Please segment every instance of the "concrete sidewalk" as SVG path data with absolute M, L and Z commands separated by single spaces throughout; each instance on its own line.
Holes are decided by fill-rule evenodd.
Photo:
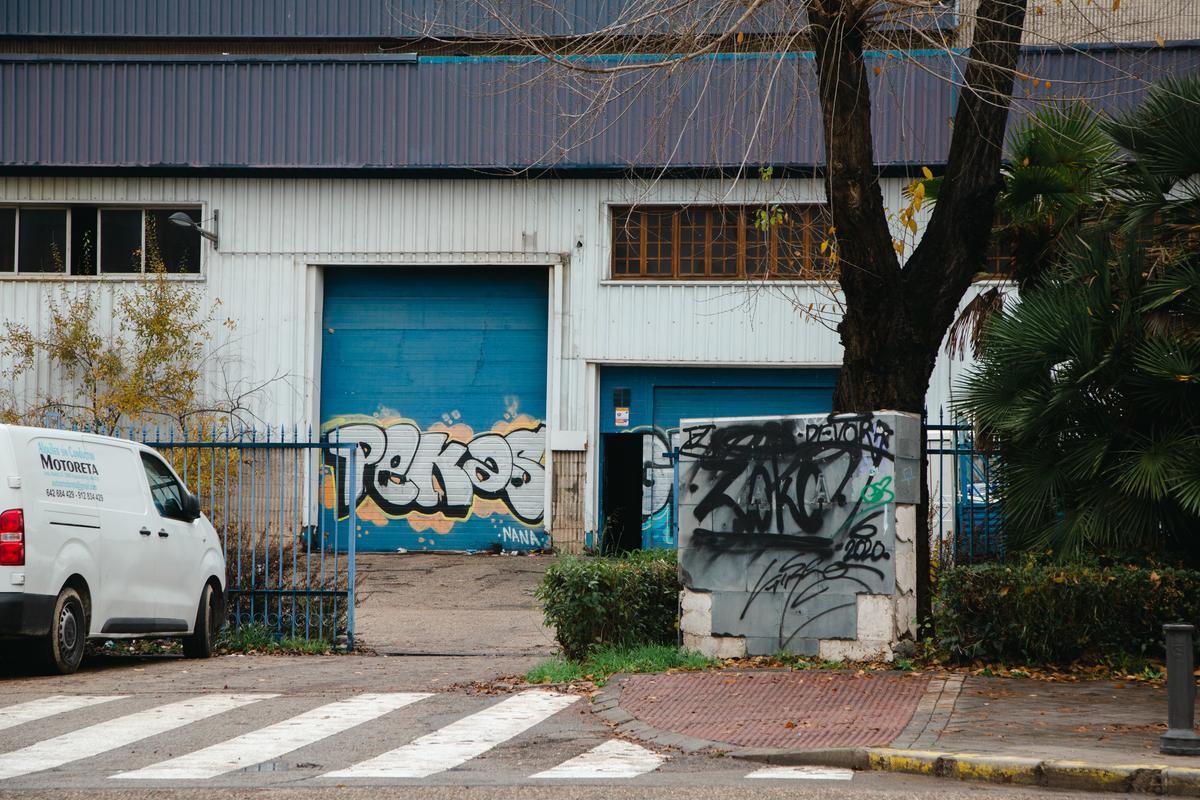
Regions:
M 531 593 L 555 557 L 435 553 L 359 553 L 357 563 L 361 604 L 357 611 L 357 640 L 362 646 L 381 655 L 393 655 L 527 658 L 527 668 L 558 651 L 552 630 L 543 625 L 542 613 Z
M 943 674 L 801 670 L 729 670 L 725 671 L 622 676 L 615 679 L 597 697 L 594 709 L 629 736 L 690 751 L 715 750 L 737 757 L 783 764 L 821 764 L 1090 791 L 1115 791 L 1200 796 L 1200 758 L 1164 756 L 1157 752 L 1158 736 L 1166 730 L 1165 688 L 1107 682 L 1062 683 Z

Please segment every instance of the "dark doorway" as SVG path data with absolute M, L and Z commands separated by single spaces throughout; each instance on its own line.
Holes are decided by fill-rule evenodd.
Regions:
M 602 548 L 605 553 L 623 552 L 642 548 L 642 434 L 605 434 L 603 438 L 603 486 L 601 504 L 604 517 L 602 524 Z

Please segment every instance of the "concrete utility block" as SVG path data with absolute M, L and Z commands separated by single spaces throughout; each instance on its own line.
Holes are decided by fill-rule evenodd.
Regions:
M 794 600 L 789 592 L 763 593 L 755 597 L 747 592 L 713 592 L 712 632 L 717 635 L 774 637 L 778 640 L 797 638 L 853 638 L 857 621 L 857 595 L 828 592 L 813 596 L 798 609 L 792 609 L 789 604 Z
M 893 636 L 895 625 L 895 607 L 891 597 L 887 595 L 863 595 L 856 596 L 857 604 L 857 638 L 864 640 L 890 640 Z
M 921 428 L 917 415 L 881 412 L 870 415 L 815 415 L 682 421 L 679 564 L 686 590 L 710 594 L 707 605 L 684 594 L 681 627 L 686 641 L 711 654 L 729 654 L 733 648 L 766 655 L 783 648 L 838 658 L 892 658 L 892 643 L 912 633 L 911 602 L 893 603 L 890 596 L 911 597 L 916 585 L 916 537 L 921 534 L 914 507 L 919 495 Z M 839 496 L 821 504 L 819 512 L 803 518 L 779 505 L 790 489 L 755 467 L 794 447 L 796 459 L 812 459 L 794 474 L 811 487 L 837 485 Z M 827 454 L 839 451 L 859 466 L 851 476 L 837 472 L 846 461 Z M 820 459 L 813 456 L 811 442 L 822 442 Z M 751 532 L 744 523 L 749 516 L 758 520 Z
M 818 655 L 822 660 L 831 661 L 872 661 L 876 660 L 889 662 L 893 660 L 892 641 L 888 639 L 878 640 L 821 640 Z
M 895 568 L 895 592 L 902 594 L 908 594 L 915 593 L 916 585 L 916 556 L 911 544 L 905 545 L 897 544 L 897 548 L 894 554 Z
M 894 432 L 892 443 L 892 451 L 897 459 L 919 459 L 922 434 L 920 416 L 912 413 L 886 410 L 875 413 L 875 417 L 884 421 L 890 426 Z
M 894 632 L 894 639 L 915 638 L 917 630 L 916 615 L 916 598 L 914 593 L 896 596 L 893 600 L 895 609 L 894 616 L 895 627 Z
M 688 547 L 681 547 L 678 555 L 680 567 L 692 579 L 688 589 L 706 591 L 747 591 L 747 556 L 728 554 L 712 551 L 706 548 Z M 681 545 L 685 535 L 681 533 Z M 685 530 L 681 520 L 681 531 Z
M 681 592 L 681 618 L 680 623 L 681 629 L 694 635 L 707 636 L 712 634 L 712 597 L 710 593 L 694 592 L 686 589 Z
M 917 528 L 915 522 L 916 516 L 916 506 L 909 504 L 898 504 L 895 509 L 895 532 L 898 548 L 900 543 L 914 543 Z
M 751 602 L 751 594 L 744 591 L 737 592 L 715 591 L 712 595 L 712 631 L 718 635 L 766 635 L 774 632 L 778 629 L 780 617 L 783 613 L 786 596 L 780 593 L 761 593 Z
M 786 642 L 775 636 L 763 637 L 749 636 L 745 638 L 747 649 L 747 654 L 751 656 L 760 655 L 773 655 L 781 651 L 801 656 L 817 656 L 819 652 L 819 639 L 805 638 L 796 637 Z
M 710 593 L 693 591 L 685 589 L 680 592 L 680 599 L 681 609 L 683 612 L 696 611 L 704 613 L 711 613 L 712 603 L 712 597 Z
M 741 637 L 701 636 L 685 632 L 683 636 L 683 644 L 686 649 L 693 650 L 711 658 L 744 658 L 747 654 L 746 640 Z

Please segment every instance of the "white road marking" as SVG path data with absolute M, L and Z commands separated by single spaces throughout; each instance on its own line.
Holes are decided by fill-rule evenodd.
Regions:
M 0 730 L 2 730 L 33 721 L 123 698 L 125 696 L 76 696 L 56 695 L 3 708 L 0 708 Z
M 579 697 L 541 690 L 530 690 L 514 696 L 481 711 L 458 720 L 432 733 L 421 737 L 406 745 L 345 769 L 327 773 L 322 777 L 341 778 L 421 778 L 456 767 L 529 729 L 577 701 Z
M 666 760 L 664 756 L 627 741 L 612 739 L 555 767 L 531 776 L 540 779 L 583 779 L 632 778 L 656 769 Z
M 90 726 L 56 737 L 38 742 L 27 747 L 0 755 L 0 780 L 55 768 L 71 762 L 89 758 L 186 725 L 241 706 L 278 696 L 274 694 L 234 695 L 205 695 L 149 709 Z
M 753 779 L 792 779 L 815 780 L 851 780 L 853 776 L 853 770 L 848 769 L 813 766 L 780 766 L 776 767 L 764 767 L 749 774 L 745 777 Z
M 197 751 L 136 770 L 113 775 L 112 779 L 162 780 L 206 779 L 273 759 L 364 723 L 430 696 L 426 693 L 389 693 L 385 694 L 363 694 L 316 708 L 300 715 Z

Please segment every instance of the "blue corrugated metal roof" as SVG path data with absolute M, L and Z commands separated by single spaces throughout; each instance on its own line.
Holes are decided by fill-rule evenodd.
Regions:
M 585 96 L 564 79 L 561 68 L 528 58 L 421 59 L 387 56 L 315 58 L 213 57 L 0 57 L 0 168 L 220 168 L 429 170 L 434 169 L 511 170 L 542 167 L 566 169 L 701 168 L 767 164 L 808 168 L 824 163 L 812 57 L 792 54 L 716 57 L 623 76 L 620 93 L 597 113 L 589 114 Z M 929 53 L 912 59 L 873 53 L 871 75 L 877 162 L 884 167 L 941 163 L 948 148 L 957 56 Z M 1104 111 L 1132 105 L 1155 76 L 1200 70 L 1200 46 L 1141 50 L 1026 53 L 1022 71 L 1039 79 L 1017 82 L 1018 101 L 1084 97 Z
M 161 37 L 218 38 L 356 38 L 440 36 L 467 37 L 504 35 L 507 27 L 486 11 L 488 5 L 460 0 L 203 0 L 5 0 L 0 9 L 0 36 Z M 714 29 L 728 29 L 747 9 L 729 4 L 686 3 L 651 19 L 642 19 L 646 10 L 644 0 L 508 0 L 496 6 L 524 32 L 549 36 L 579 35 L 639 19 L 639 31 L 675 29 L 700 21 Z M 769 0 L 738 28 L 747 33 L 798 29 L 800 25 L 795 4 L 784 0 Z

